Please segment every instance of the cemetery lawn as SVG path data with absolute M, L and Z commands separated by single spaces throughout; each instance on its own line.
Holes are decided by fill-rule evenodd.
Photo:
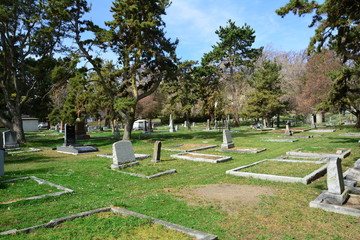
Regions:
M 354 128 L 346 126 L 337 128 L 335 133 L 325 133 L 291 143 L 263 142 L 263 138 L 277 138 L 279 133 L 268 131 L 257 131 L 244 127 L 232 129 L 239 131 L 231 133 L 235 147 L 267 148 L 265 152 L 254 154 L 245 154 L 229 152 L 219 152 L 214 148 L 198 151 L 196 153 L 231 156 L 232 160 L 216 164 L 204 162 L 187 161 L 170 157 L 175 152 L 161 151 L 161 163 L 152 163 L 150 158 L 139 160 L 140 165 L 125 170 L 146 175 L 175 168 L 178 172 L 151 179 L 146 179 L 119 173 L 110 169 L 112 159 L 99 157 L 95 155 L 111 153 L 114 140 L 110 131 L 90 133 L 91 139 L 78 142 L 98 147 L 99 152 L 74 156 L 57 152 L 51 149 L 63 144 L 62 135 L 47 135 L 55 133 L 46 131 L 28 134 L 38 136 L 27 138 L 27 143 L 20 149 L 39 148 L 44 151 L 18 154 L 5 159 L 5 176 L 0 177 L 0 181 L 16 178 L 34 176 L 76 191 L 74 193 L 4 204 L 0 204 L 0 232 L 15 229 L 20 229 L 46 223 L 50 220 L 99 208 L 113 206 L 122 207 L 152 217 L 204 232 L 216 235 L 222 240 L 256 239 L 360 239 L 360 222 L 359 218 L 329 212 L 309 207 L 309 202 L 315 199 L 322 191 L 327 189 L 325 176 L 309 184 L 276 182 L 225 174 L 225 171 L 266 159 L 277 158 L 294 149 L 310 147 L 321 147 L 335 150 L 337 148 L 351 149 L 351 155 L 342 161 L 343 172 L 353 166 L 354 162 L 360 158 L 359 137 L 341 137 L 338 133 L 357 132 Z M 147 220 L 106 213 L 102 213 L 62 223 L 52 229 L 39 228 L 31 233 L 6 236 L 0 236 L 0 239 L 144 239 L 148 236 L 160 239 L 192 239 L 182 234 L 151 223 Z M 222 145 L 222 133 L 217 131 L 203 131 L 203 127 L 197 127 L 189 131 L 184 129 L 170 134 L 164 126 L 148 136 L 139 131 L 134 131 L 132 143 L 136 154 L 153 154 L 154 141 L 162 141 L 163 147 L 178 144 L 195 144 Z M 18 182 L 2 184 L 0 188 L 0 196 L 6 201 L 60 190 L 44 184 L 40 185 L 31 179 Z M 305 166 L 291 163 L 292 167 L 281 170 L 285 175 L 304 176 L 309 173 Z M 275 161 L 276 166 L 259 165 L 259 171 L 264 171 L 265 167 L 274 172 L 278 170 L 279 163 Z M 193 189 L 206 188 L 201 194 Z M 320 164 L 309 164 L 319 169 Z
M 290 162 L 270 161 L 266 161 L 261 163 L 254 165 L 250 167 L 239 170 L 239 171 L 243 172 L 247 172 L 263 174 L 277 175 L 281 176 L 298 177 L 303 177 L 309 174 L 318 169 L 323 165 L 319 164 L 307 163 Z

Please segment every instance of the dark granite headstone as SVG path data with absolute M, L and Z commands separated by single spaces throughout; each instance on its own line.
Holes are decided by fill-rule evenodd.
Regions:
M 7 130 L 3 132 L 2 131 L 3 148 L 7 149 L 11 149 L 18 148 L 19 146 L 17 142 L 16 133 L 16 132 L 8 130 Z
M 66 124 L 65 125 L 65 129 L 64 142 L 65 146 L 70 146 L 75 145 L 76 141 L 76 139 L 75 126 L 70 125 Z

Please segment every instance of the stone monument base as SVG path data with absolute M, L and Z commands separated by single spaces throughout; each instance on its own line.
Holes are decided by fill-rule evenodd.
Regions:
M 235 147 L 234 143 L 231 143 L 227 144 L 223 144 L 221 145 L 221 149 L 227 149 L 234 148 Z
M 139 165 L 139 162 L 135 161 L 136 162 L 132 162 L 121 164 L 111 164 L 111 169 L 114 170 L 124 169 L 128 167 Z
M 92 146 L 80 145 L 75 145 L 73 146 L 61 146 L 56 148 L 56 151 L 59 152 L 63 153 L 76 155 L 84 153 L 97 152 L 98 150 L 98 149 Z
M 330 204 L 343 205 L 349 198 L 349 191 L 346 189 L 345 189 L 342 194 L 339 194 L 331 193 L 328 191 L 324 191 L 321 195 L 322 200 L 327 203 Z

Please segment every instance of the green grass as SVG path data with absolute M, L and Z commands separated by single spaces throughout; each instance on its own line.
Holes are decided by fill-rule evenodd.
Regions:
M 5 175 L 0 180 L 29 176 L 35 176 L 74 190 L 75 194 L 68 194 L 28 201 L 21 201 L 0 206 L 0 231 L 23 228 L 45 223 L 53 219 L 107 206 L 118 206 L 150 216 L 198 230 L 217 235 L 222 239 L 330 239 L 360 239 L 359 218 L 327 212 L 309 207 L 309 202 L 313 200 L 326 188 L 326 176 L 308 185 L 297 183 L 282 183 L 227 175 L 224 171 L 265 159 L 277 158 L 289 151 L 303 147 L 323 147 L 331 149 L 340 148 L 352 149 L 351 155 L 342 161 L 343 171 L 352 166 L 360 156 L 360 151 L 357 138 L 341 137 L 338 133 L 358 131 L 347 126 L 332 133 L 325 133 L 309 139 L 301 139 L 297 142 L 286 144 L 274 142 L 261 142 L 262 138 L 274 138 L 282 134 L 276 133 L 255 131 L 247 127 L 235 128 L 240 132 L 231 134 L 236 147 L 251 147 L 266 148 L 267 150 L 258 154 L 220 153 L 214 148 L 203 150 L 198 153 L 232 156 L 233 160 L 216 164 L 175 159 L 170 157 L 175 152 L 161 151 L 162 162 L 155 164 L 151 163 L 151 158 L 139 160 L 141 166 L 127 169 L 135 173 L 148 174 L 160 170 L 177 169 L 177 173 L 163 176 L 149 180 L 123 174 L 110 170 L 112 159 L 96 157 L 96 154 L 111 153 L 113 142 L 110 131 L 89 134 L 97 141 L 84 141 L 80 143 L 92 144 L 99 149 L 100 153 L 92 153 L 75 156 L 58 153 L 50 148 L 62 145 L 61 135 L 56 137 L 42 136 L 31 138 L 21 148 L 42 148 L 42 152 L 18 154 L 5 160 Z M 4 236 L 0 239 L 127 239 L 143 239 L 133 233 L 139 231 L 150 232 L 154 225 L 141 221 L 137 224 L 123 223 L 116 216 L 102 219 L 98 224 L 95 216 L 65 223 L 54 229 L 39 229 L 28 235 Z M 204 200 L 190 204 L 185 197 L 178 196 L 177 192 L 203 185 L 211 184 L 232 184 L 269 187 L 275 191 L 274 196 L 263 196 L 260 201 L 252 206 L 241 207 L 231 214 L 221 209 L 225 202 L 217 204 Z M 191 144 L 222 144 L 222 132 L 196 130 L 188 131 L 183 128 L 175 133 L 170 133 L 165 129 L 154 131 L 159 135 L 146 135 L 139 131 L 134 132 L 132 141 L 135 153 L 153 154 L 154 141 L 161 140 L 164 146 L 186 143 Z M 38 191 L 37 185 L 30 189 Z M 16 187 L 10 190 L 16 193 Z M 187 239 L 181 235 L 178 239 Z
M 60 190 L 47 184 L 40 184 L 35 181 L 36 180 L 31 179 L 27 179 L 25 180 L 19 180 L 7 183 L 0 183 L 0 203 L 8 202 L 14 200 L 18 200 L 29 197 L 52 193 L 62 191 Z
M 278 175 L 282 176 L 297 177 L 303 177 L 320 168 L 322 166 L 318 164 L 308 163 L 287 162 L 273 161 L 266 161 L 261 163 L 260 163 L 250 167 L 243 169 L 240 170 L 243 172 L 247 172 L 265 174 Z

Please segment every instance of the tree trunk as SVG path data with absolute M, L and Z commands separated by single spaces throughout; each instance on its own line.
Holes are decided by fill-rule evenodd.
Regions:
M 12 119 L 11 130 L 15 131 L 16 133 L 17 140 L 19 144 L 25 143 L 25 135 L 23 130 L 22 121 L 21 115 L 20 112 L 16 112 L 15 114 L 13 111 L 12 115 L 13 113 Z
M 125 122 L 124 132 L 122 140 L 131 140 L 131 136 L 133 125 L 135 118 L 135 109 L 131 108 L 131 109 L 130 113 L 128 113 L 124 116 Z
M 239 127 L 240 125 L 240 118 L 238 113 L 234 113 L 234 118 L 235 124 L 234 122 L 235 126 L 235 127 Z
M 356 121 L 355 128 L 360 128 L 360 111 L 358 112 L 356 112 L 355 116 L 357 117 Z

